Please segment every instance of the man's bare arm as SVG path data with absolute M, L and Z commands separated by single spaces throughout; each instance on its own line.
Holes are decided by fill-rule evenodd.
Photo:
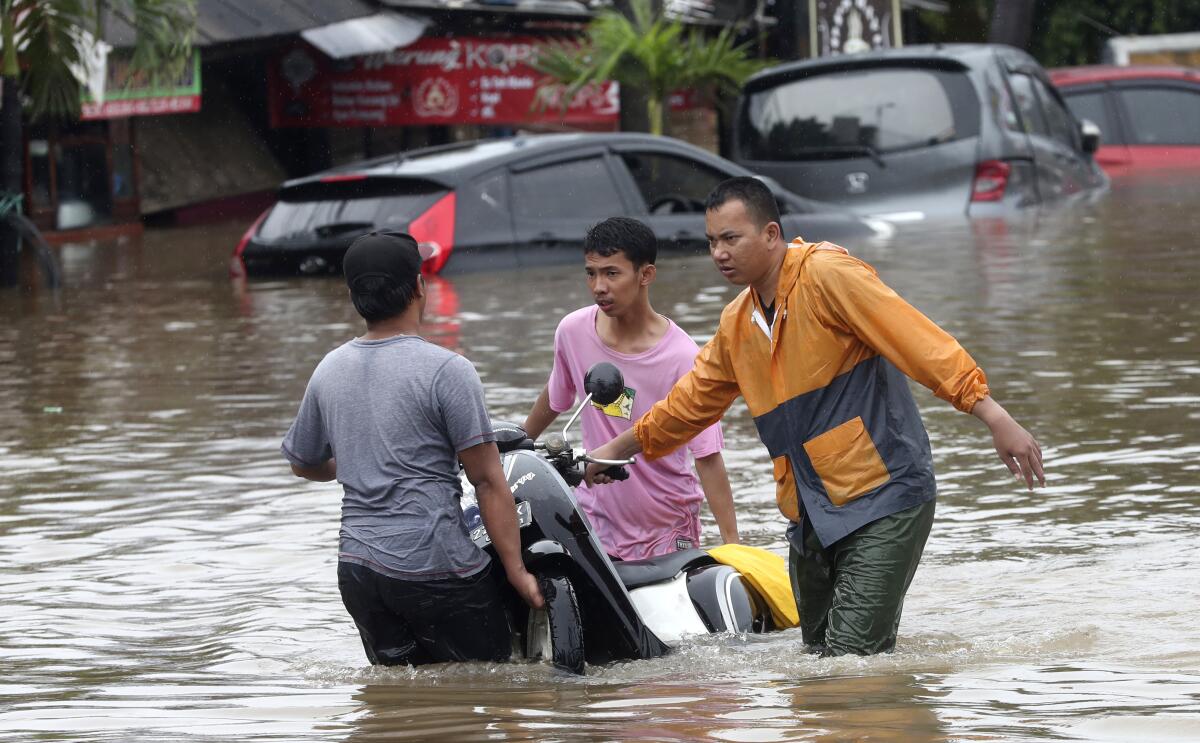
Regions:
M 740 543 L 740 537 L 737 526 L 737 522 L 731 487 L 721 453 L 716 452 L 712 454 L 695 460 L 695 468 L 710 509 L 718 526 L 723 543 L 730 544 Z
M 317 465 L 306 466 L 298 465 L 294 463 L 291 464 L 291 470 L 295 476 L 317 482 L 328 482 L 336 479 L 336 462 L 335 458 L 331 458 Z
M 543 388 L 525 422 L 524 429 L 529 437 L 536 440 L 545 430 L 548 426 L 556 420 L 559 414 L 550 407 L 548 385 Z
M 520 538 L 515 503 L 503 472 L 497 448 L 494 442 L 486 442 L 457 452 L 467 477 L 474 487 L 484 525 L 502 563 L 509 582 L 528 605 L 539 609 L 544 603 L 535 578 L 526 570 L 520 554 Z

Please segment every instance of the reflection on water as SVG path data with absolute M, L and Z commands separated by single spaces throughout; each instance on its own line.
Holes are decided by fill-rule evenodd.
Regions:
M 65 290 L 0 293 L 0 665 L 0 740 L 175 740 L 189 735 L 260 740 L 1005 740 L 1200 739 L 1200 655 L 1195 628 L 1200 518 L 1200 359 L 1196 184 L 1121 183 L 1098 209 L 1005 223 L 908 225 L 887 245 L 849 246 L 910 300 L 959 337 L 989 373 L 996 396 L 1043 441 L 1049 485 L 1029 495 L 1009 480 L 980 424 L 918 389 L 937 460 L 940 494 L 937 522 L 908 600 L 897 653 L 883 657 L 820 659 L 798 653 L 799 633 L 695 639 L 667 658 L 590 669 L 588 678 L 565 678 L 542 666 L 469 664 L 412 670 L 369 668 L 334 586 L 338 488 L 292 479 L 276 449 L 317 360 L 360 328 L 339 279 L 270 279 L 231 284 L 225 260 L 243 225 L 150 233 L 142 241 L 62 248 Z M 428 337 L 475 360 L 496 416 L 521 420 L 545 378 L 556 320 L 588 300 L 580 269 L 569 266 L 432 280 Z M 784 552 L 767 457 L 743 408 L 735 406 L 727 420 L 728 458 L 744 533 L 751 543 Z M 703 257 L 661 261 L 655 305 L 702 341 L 733 294 Z

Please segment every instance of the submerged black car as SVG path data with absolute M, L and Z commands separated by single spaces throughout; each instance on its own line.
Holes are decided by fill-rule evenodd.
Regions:
M 432 272 L 543 265 L 577 259 L 587 228 L 614 214 L 642 218 L 655 231 L 663 251 L 707 252 L 704 230 L 704 201 L 711 188 L 728 177 L 754 175 L 751 171 L 677 139 L 637 134 L 554 134 L 462 143 L 416 150 L 345 166 L 283 184 L 276 203 L 251 226 L 234 253 L 234 270 L 321 273 L 340 271 L 341 257 L 353 238 L 375 229 L 402 229 L 436 251 L 425 268 Z M 768 180 L 780 203 L 786 235 L 851 244 L 891 234 L 889 225 L 865 221 L 838 207 L 801 198 Z

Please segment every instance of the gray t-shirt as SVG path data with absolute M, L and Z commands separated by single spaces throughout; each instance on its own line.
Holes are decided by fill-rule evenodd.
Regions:
M 351 340 L 328 354 L 313 372 L 297 416 L 281 445 L 284 456 L 294 464 L 312 466 L 336 456 L 338 480 L 343 486 L 339 560 L 361 564 L 385 575 L 410 580 L 428 580 L 474 574 L 488 565 L 489 557 L 470 540 L 459 502 L 462 495 L 457 452 L 495 439 L 485 405 L 482 384 L 473 366 L 465 358 L 416 336 L 398 336 L 381 340 Z

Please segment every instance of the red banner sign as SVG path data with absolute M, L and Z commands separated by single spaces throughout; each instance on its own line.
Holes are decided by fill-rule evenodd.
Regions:
M 573 125 L 616 125 L 619 111 L 618 86 L 610 82 L 583 90 L 563 112 L 560 104 L 561 86 L 538 87 L 543 76 L 527 64 L 536 52 L 539 39 L 531 37 L 508 37 L 503 39 L 427 37 L 392 53 L 335 61 L 307 46 L 297 46 L 274 60 L 269 69 L 271 126 L 330 127 L 391 126 L 431 124 L 510 124 L 551 123 Z

